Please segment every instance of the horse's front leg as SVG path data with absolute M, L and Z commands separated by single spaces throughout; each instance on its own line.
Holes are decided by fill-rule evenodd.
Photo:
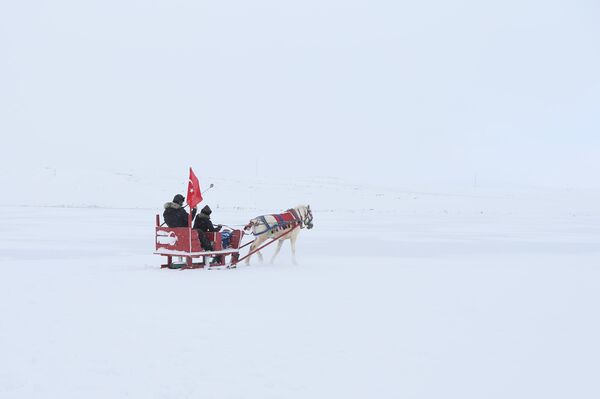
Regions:
M 290 238 L 290 239 L 292 254 L 293 265 L 298 265 L 296 258 L 296 243 L 297 235 L 295 235 Z

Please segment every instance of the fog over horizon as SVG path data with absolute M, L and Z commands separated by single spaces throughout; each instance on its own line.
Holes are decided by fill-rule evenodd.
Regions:
M 66 169 L 93 168 L 185 171 L 192 165 L 201 176 L 243 177 L 324 176 L 389 185 L 469 185 L 477 178 L 481 183 L 554 187 L 600 188 L 600 4 L 592 1 L 513 1 L 495 2 L 430 0 L 425 2 L 320 0 L 297 3 L 259 0 L 254 2 L 140 1 L 56 1 L 6 2 L 0 4 L 0 127 L 3 139 L 2 174 L 20 174 L 25 181 L 31 168 L 50 167 Z

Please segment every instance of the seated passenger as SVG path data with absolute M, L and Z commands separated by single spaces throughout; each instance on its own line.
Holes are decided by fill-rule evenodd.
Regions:
M 210 216 L 212 212 L 211 208 L 207 204 L 200 212 L 196 218 L 194 222 L 193 228 L 205 232 L 216 232 L 220 231 L 222 227 L 220 224 L 215 227 L 210 219 Z
M 213 246 L 204 233 L 209 232 L 219 232 L 223 226 L 219 225 L 215 227 L 210 219 L 212 211 L 207 204 L 200 212 L 196 217 L 192 228 L 198 231 L 199 238 L 202 248 L 208 251 L 213 251 Z M 212 263 L 221 263 L 221 256 L 216 256 Z
M 188 215 L 187 211 L 183 208 L 184 198 L 181 194 L 176 194 L 172 202 L 167 202 L 164 206 L 165 210 L 163 214 L 164 220 L 168 227 L 172 228 L 181 227 L 188 227 Z M 197 210 L 195 207 L 192 211 L 192 219 L 195 217 Z

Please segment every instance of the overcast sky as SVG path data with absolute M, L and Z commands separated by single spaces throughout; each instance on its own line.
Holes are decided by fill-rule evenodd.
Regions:
M 417 1 L 346 0 L 266 1 L 206 1 L 188 0 L 16 1 L 0 0 L 0 130 L 2 134 L 2 170 L 25 174 L 23 164 L 62 167 L 150 168 L 159 165 L 171 169 L 193 166 L 201 174 L 255 176 L 257 161 L 259 175 L 328 176 L 387 182 L 396 186 L 416 182 L 471 182 L 476 173 L 481 182 L 600 187 L 600 2 L 591 0 Z

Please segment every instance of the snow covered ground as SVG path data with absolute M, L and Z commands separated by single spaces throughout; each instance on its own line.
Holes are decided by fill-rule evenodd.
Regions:
M 206 196 L 218 223 L 243 223 L 260 213 L 309 202 L 315 210 L 315 229 L 302 232 L 298 242 L 298 266 L 292 266 L 287 243 L 275 264 L 259 264 L 228 271 L 176 271 L 159 269 L 160 259 L 152 254 L 154 213 L 177 191 L 163 182 L 153 187 L 156 176 L 123 175 L 85 180 L 45 171 L 48 196 L 29 196 L 26 186 L 20 199 L 5 199 L 0 209 L 0 398 L 508 398 L 599 398 L 600 349 L 597 310 L 600 299 L 600 212 L 597 192 L 535 189 L 518 191 L 472 189 L 461 192 L 384 189 L 355 185 L 332 179 L 308 179 L 292 183 L 215 179 L 218 188 Z

